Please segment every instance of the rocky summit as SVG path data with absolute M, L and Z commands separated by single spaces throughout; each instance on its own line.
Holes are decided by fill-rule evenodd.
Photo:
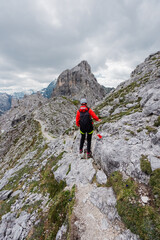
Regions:
M 93 105 L 95 102 L 101 100 L 105 96 L 106 92 L 105 88 L 98 83 L 95 77 L 91 71 L 91 68 L 87 61 L 83 61 L 80 63 L 75 67 L 70 70 L 66 70 L 60 74 L 60 75 L 57 80 L 57 83 L 52 95 L 55 96 L 65 96 L 69 97 L 73 99 L 79 100 L 83 97 L 87 97 L 88 103 Z
M 75 117 L 80 104 L 69 95 L 59 96 L 60 88 L 56 87 L 55 96 L 49 99 L 45 98 L 39 93 L 14 102 L 12 108 L 0 117 L 0 240 L 46 240 L 50 239 L 63 240 L 156 240 L 160 240 L 160 52 L 151 55 L 132 72 L 129 80 L 122 83 L 115 89 L 94 105 L 93 109 L 102 121 L 94 124 L 95 128 L 92 143 L 93 158 L 86 159 L 85 145 L 83 154 L 79 155 L 79 147 L 80 135 L 79 130 L 75 125 Z M 81 62 L 85 70 L 80 70 L 81 66 L 75 67 L 75 75 L 82 71 L 92 75 L 86 62 Z M 59 84 L 65 82 L 66 76 L 65 71 L 64 78 L 60 75 Z M 71 94 L 74 80 L 74 73 L 71 83 Z M 91 96 L 96 99 L 94 92 L 90 91 Z M 78 90 L 79 86 L 75 81 L 75 85 Z M 103 136 L 100 139 L 97 134 Z

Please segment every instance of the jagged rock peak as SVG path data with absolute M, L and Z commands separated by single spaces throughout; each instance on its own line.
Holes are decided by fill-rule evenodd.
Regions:
M 85 60 L 81 61 L 78 65 L 82 70 L 85 70 L 89 75 L 91 72 L 91 68 L 87 61 Z
M 52 95 L 53 96 L 67 96 L 75 99 L 80 100 L 81 97 L 86 97 L 88 101 L 89 104 L 94 104 L 98 99 L 98 101 L 102 99 L 105 95 L 106 93 L 105 88 L 98 83 L 94 75 L 91 71 L 91 68 L 87 61 L 82 60 L 77 66 L 76 66 L 70 70 L 67 69 L 60 74 L 57 80 L 57 83 Z

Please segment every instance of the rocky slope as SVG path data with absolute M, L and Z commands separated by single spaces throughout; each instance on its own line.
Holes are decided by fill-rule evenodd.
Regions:
M 87 98 L 89 104 L 93 105 L 96 101 L 101 100 L 106 94 L 105 88 L 99 84 L 98 83 L 94 75 L 92 74 L 90 65 L 85 61 L 83 61 L 75 67 L 70 70 L 66 70 L 59 75 L 61 76 L 58 77 L 56 86 L 53 92 L 53 96 L 65 96 L 69 97 L 73 99 L 79 100 L 83 97 Z
M 159 121 L 160 111 L 160 51 L 158 53 L 150 56 L 131 73 L 131 78 L 127 81 L 123 83 L 111 94 L 107 97 L 103 103 L 97 106 L 97 110 L 102 118 L 103 119 L 102 124 L 99 129 L 103 136 L 103 144 L 98 142 L 97 143 L 97 148 L 99 151 L 96 150 L 95 157 L 109 174 L 116 170 L 120 170 L 131 176 L 135 177 L 146 183 L 148 177 L 141 171 L 140 164 L 140 159 L 142 155 L 146 155 L 151 164 L 152 170 L 160 167 L 160 162 L 159 158 L 160 154 L 159 150 L 160 138 L 160 132 L 155 123 Z M 99 152 L 103 153 L 99 157 Z M 103 147 L 105 151 L 101 151 Z M 114 139 L 114 145 L 112 144 Z
M 92 145 L 93 157 L 89 159 L 81 158 L 78 153 L 80 134 L 75 125 L 75 117 L 78 106 L 77 102 L 63 97 L 55 97 L 48 100 L 39 95 L 35 96 L 29 96 L 24 100 L 15 103 L 14 107 L 4 115 L 0 117 L 0 147 L 0 203 L 0 240 L 42 239 L 99 240 L 136 240 L 140 239 L 151 240 L 160 240 L 160 234 L 160 123 L 160 90 L 160 52 L 150 56 L 132 72 L 130 79 L 122 84 L 105 99 L 96 105 L 95 110 L 103 121 L 95 125 L 96 129 L 94 133 Z M 102 139 L 97 138 L 97 132 L 102 135 Z

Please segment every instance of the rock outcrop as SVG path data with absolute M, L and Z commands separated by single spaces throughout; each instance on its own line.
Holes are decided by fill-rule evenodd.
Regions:
M 66 70 L 59 75 L 61 76 L 58 77 L 56 86 L 53 92 L 52 96 L 65 96 L 69 97 L 73 99 L 79 100 L 83 97 L 87 98 L 89 104 L 93 104 L 97 101 L 101 100 L 106 95 L 106 91 L 105 88 L 98 83 L 94 75 L 92 74 L 90 65 L 85 61 L 83 61 L 75 67 L 70 70 Z
M 30 117 L 33 111 L 39 107 L 47 102 L 47 98 L 46 100 L 42 95 L 38 93 L 39 94 L 29 95 L 31 96 L 27 95 L 22 99 L 12 99 L 12 106 L 10 110 L 0 117 L 0 129 L 2 132 L 7 131 L 11 128 L 12 130 L 12 125 L 14 125 L 15 126 L 17 122 L 23 121 L 28 117 Z
M 150 56 L 131 73 L 131 78 L 127 81 L 119 85 L 115 91 L 107 97 L 103 103 L 96 108 L 103 119 L 102 125 L 98 128 L 103 137 L 103 140 L 98 142 L 95 148 L 94 157 L 98 163 L 102 166 L 103 169 L 108 175 L 115 171 L 120 170 L 128 176 L 131 176 L 138 179 L 142 182 L 147 183 L 149 178 L 141 169 L 140 164 L 142 156 L 147 156 L 153 170 L 160 168 L 160 162 L 159 158 L 160 154 L 159 135 L 160 129 L 156 125 L 156 121 L 159 121 L 160 111 L 160 51 Z

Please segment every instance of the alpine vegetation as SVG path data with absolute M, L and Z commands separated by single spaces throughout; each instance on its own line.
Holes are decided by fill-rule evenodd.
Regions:
M 60 240 L 76 240 L 80 239 L 95 240 L 126 240 L 160 240 L 160 234 L 160 52 L 151 55 L 132 72 L 130 78 L 108 93 L 97 82 L 88 63 L 84 61 L 72 69 L 63 72 L 58 79 L 51 98 L 45 98 L 39 93 L 15 101 L 10 110 L 0 116 L 0 240 L 49 240 L 53 239 Z M 79 153 L 81 133 L 78 124 L 76 127 L 76 115 L 80 107 L 80 99 L 86 99 L 89 108 L 93 109 L 96 119 L 101 121 L 93 122 L 93 128 L 91 148 L 92 154 L 86 157 L 87 149 L 87 143 L 83 143 L 83 151 Z

